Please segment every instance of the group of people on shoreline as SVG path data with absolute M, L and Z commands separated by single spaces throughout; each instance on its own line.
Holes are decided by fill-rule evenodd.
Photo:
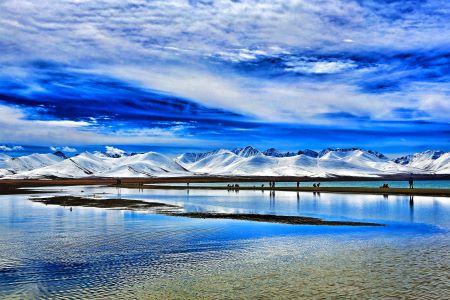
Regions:
M 409 189 L 413 189 L 414 187 L 414 181 L 412 177 L 411 176 L 408 180 Z M 381 186 L 379 187 L 381 188 L 390 188 L 389 184 L 385 183 Z

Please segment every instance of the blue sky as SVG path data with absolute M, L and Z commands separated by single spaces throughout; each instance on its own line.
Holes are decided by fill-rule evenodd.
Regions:
M 5 0 L 0 3 L 0 143 L 12 153 L 31 151 L 48 152 L 50 147 L 71 147 L 78 151 L 101 148 L 105 145 L 115 145 L 130 151 L 156 150 L 169 153 L 183 151 L 252 145 L 263 150 L 272 146 L 282 150 L 319 149 L 330 147 L 363 147 L 394 155 L 433 149 L 450 150 L 450 3 L 446 1 L 385 0 L 381 1 L 322 0 L 318 1 L 285 0 L 249 1 L 147 1 L 143 0 L 121 1 L 54 0 L 26 1 Z M 25 148 L 12 150 L 13 145 Z

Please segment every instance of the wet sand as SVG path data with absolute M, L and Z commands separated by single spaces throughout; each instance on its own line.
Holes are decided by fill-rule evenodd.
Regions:
M 186 213 L 180 213 L 166 214 L 173 216 L 179 216 L 192 218 L 209 219 L 226 219 L 239 220 L 261 222 L 280 223 L 284 224 L 301 225 L 317 225 L 352 226 L 384 226 L 383 224 L 362 222 L 338 221 L 328 221 L 317 218 L 306 217 L 300 216 L 290 216 L 258 214 L 231 214 L 208 212 L 188 212 Z
M 75 207 L 80 206 L 84 207 L 107 208 L 112 208 L 132 210 L 139 210 L 159 208 L 179 208 L 178 206 L 155 202 L 149 202 L 137 200 L 121 199 L 97 199 L 81 197 L 71 196 L 54 196 L 56 197 L 34 198 L 30 198 L 31 201 L 45 204 L 46 205 L 54 205 Z
M 205 219 L 225 219 L 251 221 L 260 222 L 277 223 L 297 225 L 322 225 L 345 226 L 384 226 L 383 224 L 362 222 L 340 221 L 329 221 L 316 218 L 297 216 L 291 216 L 256 214 L 228 214 L 212 212 L 177 212 L 176 210 L 182 208 L 178 206 L 155 202 L 148 202 L 139 200 L 121 199 L 98 199 L 70 196 L 54 196 L 56 197 L 34 198 L 30 198 L 31 201 L 45 204 L 46 205 L 57 205 L 67 207 L 78 207 L 76 206 L 114 209 L 137 210 L 144 210 L 153 209 L 155 213 L 161 214 L 169 216 Z

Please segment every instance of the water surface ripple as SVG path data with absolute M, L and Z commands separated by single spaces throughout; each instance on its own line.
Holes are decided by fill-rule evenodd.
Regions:
M 103 193 L 109 196 L 157 201 L 181 205 L 188 211 L 202 211 L 268 213 L 311 216 L 339 220 L 374 221 L 388 224 L 386 228 L 318 226 L 299 226 L 228 220 L 203 220 L 155 215 L 151 213 L 76 207 L 71 212 L 67 207 L 47 206 L 29 201 L 26 195 L 0 196 L 0 298 L 30 299 L 35 298 L 94 299 L 112 298 L 183 299 L 277 298 L 281 299 L 304 298 L 367 298 L 446 299 L 450 293 L 450 198 L 416 197 L 411 205 L 408 197 L 397 196 L 393 197 L 373 196 L 295 193 L 281 192 L 272 197 L 267 193 L 248 191 L 238 193 L 223 191 L 142 191 L 96 187 L 59 187 L 61 194 L 88 195 Z

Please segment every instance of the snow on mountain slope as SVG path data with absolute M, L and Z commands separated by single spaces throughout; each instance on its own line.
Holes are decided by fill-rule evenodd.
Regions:
M 250 146 L 247 146 L 243 148 L 237 148 L 232 150 L 220 149 L 202 153 L 185 153 L 178 156 L 175 161 L 182 165 L 189 165 L 208 157 L 225 152 L 229 152 L 241 157 L 250 157 L 256 155 L 260 153 L 260 151 Z
M 100 174 L 100 176 L 109 177 L 142 177 L 165 176 L 186 176 L 191 174 L 178 163 L 163 155 L 155 152 L 147 152 L 149 153 L 138 154 L 117 159 L 116 166 Z
M 250 175 L 273 176 L 378 176 L 384 174 L 415 173 L 424 173 L 422 169 L 402 165 L 390 160 L 382 154 L 371 150 L 362 150 L 357 148 L 341 149 L 327 149 L 321 152 L 320 155 L 313 151 L 309 151 L 306 156 L 303 151 L 299 151 L 297 155 L 289 153 L 282 153 L 273 148 L 248 156 L 245 155 L 241 156 L 237 155 L 240 151 L 219 150 L 205 154 L 187 156 L 183 155 L 176 158 L 184 167 L 195 173 L 222 175 Z
M 270 148 L 266 150 L 263 153 L 264 155 L 272 157 L 284 157 L 285 155 L 285 154 L 281 152 L 274 148 Z
M 225 172 L 229 169 L 232 169 L 235 164 L 244 158 L 228 150 L 221 149 L 212 154 L 202 158 L 199 160 L 192 163 L 187 164 L 183 164 L 183 167 L 194 173 L 209 174 L 219 174 Z
M 243 159 L 234 165 L 232 170 L 227 170 L 233 175 L 246 175 L 269 176 L 319 176 L 323 175 L 315 172 L 317 165 L 317 160 L 306 155 L 302 155 L 283 157 L 272 157 L 261 154 L 249 158 Z
M 413 154 L 401 157 L 393 160 L 398 164 L 415 168 L 425 170 L 435 171 L 436 170 L 434 166 L 435 161 L 441 157 L 445 153 L 442 151 L 429 150 L 422 152 Z
M 0 177 L 9 178 L 84 177 L 161 177 L 199 175 L 290 176 L 309 176 L 314 177 L 345 176 L 377 176 L 391 174 L 450 174 L 450 154 L 439 151 L 428 151 L 392 160 L 377 152 L 355 148 L 343 149 L 327 149 L 318 153 L 310 150 L 282 153 L 272 148 L 262 153 L 254 148 L 249 146 L 232 150 L 221 149 L 203 153 L 185 153 L 173 159 L 158 153 L 152 152 L 137 154 L 122 153 L 117 155 L 109 155 L 102 152 L 90 153 L 86 152 L 64 160 L 65 155 L 45 154 L 36 154 L 15 158 L 8 158 L 0 161 Z
M 24 177 L 31 178 L 48 177 L 52 176 L 61 177 L 69 177 L 67 178 L 75 177 L 79 178 L 80 177 L 95 176 L 95 175 L 111 168 L 113 164 L 110 158 L 102 158 L 94 154 L 87 152 L 85 152 L 75 156 L 64 160 L 52 165 L 46 167 L 40 168 L 21 174 Z
M 30 155 L 18 157 L 11 158 L 7 158 L 4 160 L 0 160 L 0 170 L 1 168 L 0 176 L 3 175 L 15 174 L 21 172 L 28 171 L 48 166 L 53 165 L 63 160 L 61 157 L 53 154 L 35 154 Z
M 11 157 L 3 153 L 0 153 L 0 160 L 5 160 L 11 158 Z
M 153 152 L 128 156 L 117 156 L 113 157 L 105 155 L 99 152 L 95 153 L 84 152 L 83 153 L 50 166 L 36 169 L 31 171 L 23 173 L 17 176 L 28 178 L 35 178 L 56 176 L 57 177 L 70 177 L 75 178 L 95 176 L 100 177 L 140 177 L 163 176 L 172 176 L 189 175 L 189 172 L 177 163 L 165 156 L 161 154 Z
M 446 152 L 448 153 L 443 153 L 440 157 L 433 161 L 434 162 L 430 165 L 430 169 L 436 173 L 437 174 L 450 174 L 450 152 Z
M 304 154 L 291 156 L 269 156 L 261 153 L 248 157 L 242 157 L 230 151 L 222 150 L 190 164 L 185 164 L 185 167 L 193 172 L 220 175 L 249 175 L 272 176 L 356 176 L 379 175 L 385 173 L 397 173 L 401 171 L 397 164 L 385 158 L 370 152 L 359 150 L 335 151 L 329 151 L 319 158 L 312 157 Z
M 191 164 L 209 156 L 219 153 L 221 151 L 229 151 L 227 150 L 222 149 L 218 149 L 216 150 L 215 150 L 203 153 L 185 153 L 180 155 L 176 158 L 176 162 L 177 162 L 182 165 L 187 164 Z
M 250 146 L 246 146 L 245 148 L 237 148 L 231 151 L 232 152 L 239 156 L 244 157 L 249 157 L 257 155 L 261 152 L 260 151 Z

